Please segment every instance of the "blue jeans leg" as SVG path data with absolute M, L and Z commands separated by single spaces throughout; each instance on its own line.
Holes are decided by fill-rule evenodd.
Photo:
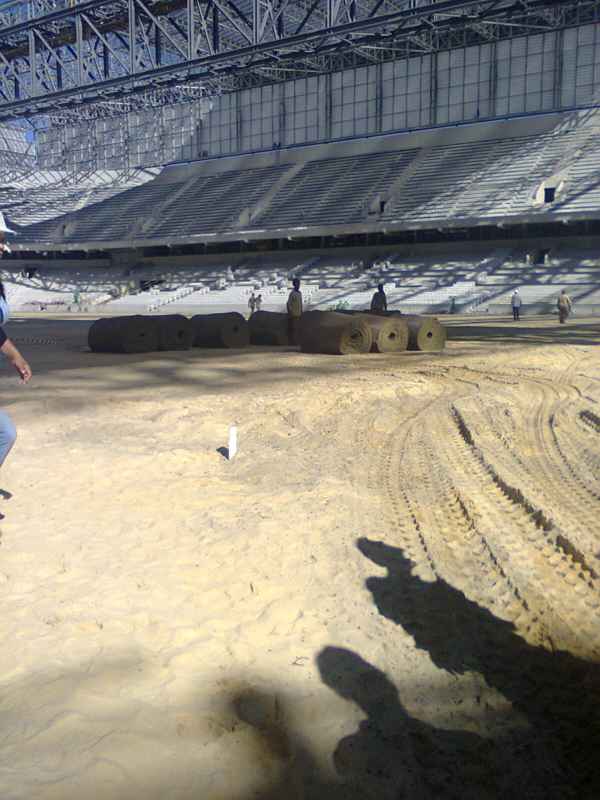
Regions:
M 0 466 L 2 465 L 15 442 L 17 435 L 15 427 L 9 415 L 5 412 L 0 410 Z

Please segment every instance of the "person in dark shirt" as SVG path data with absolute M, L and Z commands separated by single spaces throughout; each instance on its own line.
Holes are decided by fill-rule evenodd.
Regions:
M 32 373 L 29 365 L 20 353 L 16 347 L 7 336 L 3 328 L 0 325 L 0 352 L 13 366 L 21 378 L 22 382 L 26 383 L 30 380 Z M 7 413 L 0 409 L 0 466 L 2 466 L 16 439 L 16 430 L 11 418 Z M 5 292 L 3 284 L 0 281 L 0 297 L 5 300 Z
M 371 311 L 376 312 L 382 312 L 387 311 L 387 298 L 384 289 L 384 283 L 379 283 L 377 290 L 374 294 L 371 301 Z
M 299 344 L 300 321 L 303 311 L 303 303 L 302 294 L 300 290 L 300 280 L 297 278 L 293 278 L 293 288 L 289 295 L 287 303 L 288 323 L 288 332 L 290 344 L 296 345 Z

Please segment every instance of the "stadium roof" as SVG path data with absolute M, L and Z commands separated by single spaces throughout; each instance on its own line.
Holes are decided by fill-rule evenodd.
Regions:
M 531 32 L 557 29 L 584 22 L 599 21 L 600 0 L 395 0 L 81 0 L 9 0 L 0 6 L 0 119 L 22 117 L 104 100 L 188 81 L 202 82 L 207 91 L 216 93 L 364 63 L 373 63 Z

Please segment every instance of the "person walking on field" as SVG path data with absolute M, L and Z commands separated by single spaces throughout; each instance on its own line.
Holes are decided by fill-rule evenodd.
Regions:
M 0 352 L 13 366 L 19 375 L 23 383 L 27 383 L 32 375 L 29 365 L 8 337 L 0 324 Z M 11 418 L 7 413 L 0 409 L 0 465 L 1 467 L 16 440 L 16 430 Z M 4 286 L 0 280 L 0 320 L 2 324 L 9 320 L 9 309 Z M 6 233 L 13 233 L 6 225 L 3 215 L 0 211 L 0 257 L 6 252 L 10 252 L 10 248 L 5 242 Z
M 250 315 L 254 314 L 254 313 L 256 309 L 257 297 L 256 299 L 255 295 L 253 291 L 248 302 L 248 306 L 250 310 Z
M 293 278 L 293 288 L 289 295 L 287 303 L 288 325 L 288 332 L 290 343 L 295 345 L 299 343 L 299 334 L 300 320 L 303 310 L 302 294 L 300 290 L 300 280 L 297 278 Z
M 513 320 L 516 321 L 520 320 L 520 311 L 522 304 L 522 300 L 520 294 L 516 288 L 511 298 L 511 303 L 513 315 Z
M 376 313 L 381 312 L 387 311 L 387 298 L 384 289 L 384 283 L 379 283 L 377 290 L 373 295 L 371 302 L 371 311 Z
M 32 375 L 31 370 L 28 364 L 15 346 L 7 336 L 2 327 L 0 325 L 0 351 L 5 358 L 11 363 L 21 378 L 23 383 L 27 383 L 30 379 Z M 0 467 L 3 464 L 8 454 L 12 448 L 16 440 L 16 430 L 11 418 L 6 412 L 0 409 Z M 0 282 L 0 291 L 4 299 L 4 288 Z
M 256 310 L 258 313 L 261 309 L 262 305 L 262 296 L 260 293 L 256 298 L 256 302 L 255 304 Z
M 562 325 L 565 323 L 572 310 L 572 302 L 569 296 L 567 295 L 566 290 L 563 289 L 558 299 L 557 304 L 559 315 L 559 321 Z

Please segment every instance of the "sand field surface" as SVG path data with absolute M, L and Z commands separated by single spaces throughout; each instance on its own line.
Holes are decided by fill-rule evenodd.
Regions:
M 5 800 L 334 800 L 598 798 L 600 790 L 600 322 L 579 318 L 561 327 L 554 318 L 452 320 L 444 353 L 336 357 L 304 355 L 289 347 L 122 356 L 90 353 L 85 345 L 89 319 L 30 318 L 12 320 L 6 328 L 32 366 L 34 377 L 26 387 L 2 364 L 0 405 L 16 422 L 19 439 L 0 474 L 0 594 L 0 799 Z M 233 462 L 224 457 L 229 425 L 238 425 L 240 450 Z

